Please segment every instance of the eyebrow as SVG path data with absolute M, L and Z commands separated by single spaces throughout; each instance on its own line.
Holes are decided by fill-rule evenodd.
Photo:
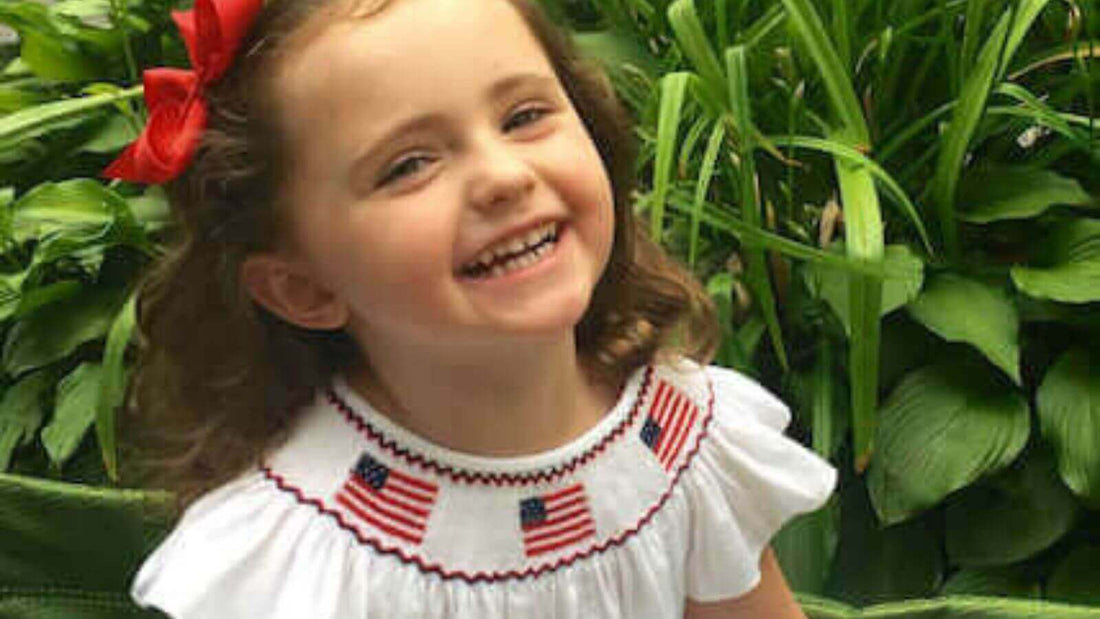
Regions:
M 404 134 L 423 130 L 441 124 L 445 117 L 438 113 L 429 113 L 415 116 L 401 121 L 386 131 L 356 155 L 348 169 L 349 173 L 347 177 L 351 183 L 359 182 L 363 174 L 362 168 L 371 160 L 379 149 Z M 486 100 L 490 102 L 502 98 L 510 92 L 525 86 L 544 88 L 550 88 L 557 85 L 557 78 L 538 73 L 519 73 L 501 79 L 490 86 L 486 94 Z

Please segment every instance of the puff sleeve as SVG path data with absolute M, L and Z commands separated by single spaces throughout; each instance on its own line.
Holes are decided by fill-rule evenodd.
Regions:
M 714 418 L 684 486 L 691 516 L 686 579 L 688 598 L 704 602 L 737 597 L 753 589 L 760 580 L 759 562 L 763 551 L 774 534 L 788 521 L 799 514 L 815 511 L 827 501 L 836 483 L 837 471 L 819 456 L 783 434 L 790 420 L 789 410 L 780 400 L 752 380 L 731 370 L 715 367 L 705 369 L 714 391 Z

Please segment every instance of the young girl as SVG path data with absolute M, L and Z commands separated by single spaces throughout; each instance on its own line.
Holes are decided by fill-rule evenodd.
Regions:
M 116 178 L 170 184 L 181 237 L 141 290 L 138 318 L 144 344 L 133 388 L 133 439 L 187 506 L 176 528 L 143 565 L 133 584 L 134 599 L 178 618 L 575 617 L 580 618 L 801 617 L 767 542 L 787 520 L 824 504 L 836 481 L 830 465 L 781 434 L 790 417 L 780 400 L 733 371 L 703 365 L 714 346 L 714 318 L 701 288 L 639 231 L 632 215 L 630 130 L 605 81 L 577 58 L 565 39 L 525 0 L 270 0 L 197 0 L 194 11 L 175 16 L 190 50 L 193 70 L 154 70 L 145 74 L 150 127 L 107 172 Z

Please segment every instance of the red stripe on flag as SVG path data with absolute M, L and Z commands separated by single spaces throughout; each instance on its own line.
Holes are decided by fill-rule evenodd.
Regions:
M 534 497 L 541 501 L 543 510 L 542 519 L 521 524 L 523 535 L 524 550 L 527 556 L 533 556 L 575 543 L 595 534 L 595 527 L 584 490 L 583 484 L 577 483 L 568 487 Z
M 422 541 L 421 537 L 410 534 L 377 519 L 369 513 L 361 509 L 350 500 L 342 493 L 338 493 L 336 497 L 337 502 L 352 512 L 357 516 L 374 527 L 386 533 L 403 539 L 411 543 L 418 544 Z
M 407 484 L 428 492 L 433 498 L 438 488 L 436 484 L 418 479 L 407 475 L 399 471 L 392 469 L 389 472 L 390 479 L 397 479 Z
M 418 533 L 422 533 L 424 528 L 424 524 L 413 519 L 396 511 L 390 509 L 380 504 L 371 498 L 370 494 L 381 501 L 386 501 L 385 497 L 376 493 L 366 494 L 353 486 L 349 485 L 345 488 L 352 497 L 371 510 L 391 520 L 404 525 L 414 530 Z
M 686 428 L 684 422 L 687 416 L 688 409 L 691 405 L 690 401 L 681 394 L 677 394 L 674 411 L 670 418 L 667 435 L 661 442 L 661 449 L 657 452 L 659 460 L 663 463 L 667 456 L 669 450 Z
M 572 523 L 554 530 L 545 532 L 527 535 L 525 539 L 530 545 L 544 540 L 550 538 L 569 533 L 586 526 L 593 524 L 592 519 L 586 515 Z
M 547 545 L 528 547 L 526 550 L 526 556 L 531 557 L 558 549 L 580 541 L 594 534 L 594 528 L 588 528 L 572 536 Z
M 666 458 L 662 463 L 663 467 L 667 470 L 670 468 L 681 450 L 689 433 L 689 428 L 694 424 L 698 411 L 697 406 L 690 405 L 690 413 L 682 431 L 677 438 L 675 445 L 669 452 Z
M 401 501 L 391 496 L 378 495 L 388 503 L 406 512 L 422 518 L 427 518 L 430 512 L 426 509 Z M 351 488 L 359 491 L 373 494 L 377 494 L 370 485 L 353 476 L 348 482 Z M 389 488 L 390 491 L 396 491 L 396 488 Z M 427 501 L 428 506 L 430 507 L 430 501 Z

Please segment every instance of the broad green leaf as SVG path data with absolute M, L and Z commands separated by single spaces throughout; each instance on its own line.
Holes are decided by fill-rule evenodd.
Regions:
M 945 569 L 940 539 L 922 519 L 885 527 L 878 522 L 868 499 L 867 492 L 861 479 L 853 478 L 843 486 L 840 497 L 841 513 L 840 536 L 827 587 L 829 597 L 862 606 L 896 600 L 929 597 L 940 587 Z
M 1058 566 L 1047 581 L 1045 592 L 1048 599 L 1090 606 L 1100 605 L 1100 544 L 1092 543 L 1085 543 L 1071 550 L 1069 554 Z
M 1018 338 L 1019 324 L 1016 308 L 1006 290 L 954 275 L 946 274 L 931 279 L 917 298 L 909 304 L 908 311 L 916 320 L 947 341 L 965 343 L 975 347 L 1016 382 L 1020 384 L 1020 355 Z
M 0 150 L 6 149 L 21 142 L 47 133 L 54 129 L 70 126 L 73 122 L 79 122 L 91 116 L 103 113 L 103 109 L 119 102 L 138 98 L 143 95 L 143 86 L 136 86 L 120 92 L 49 102 L 0 117 Z
M 892 275 L 884 280 L 880 316 L 884 316 L 906 305 L 918 295 L 924 280 L 924 263 L 909 247 L 902 245 L 888 245 L 885 249 L 883 261 L 892 271 Z M 852 333 L 851 314 L 849 309 L 848 274 L 842 271 L 822 265 L 810 264 L 802 271 L 810 289 L 826 301 L 835 313 L 848 334 Z
M 43 78 L 66 82 L 76 82 L 94 79 L 101 75 L 101 69 L 94 56 L 90 56 L 71 39 L 63 38 L 56 33 L 49 33 L 33 30 L 24 30 L 21 34 L 22 43 L 21 50 L 21 57 L 31 67 L 35 74 Z
M 123 402 L 129 376 L 125 364 L 125 353 L 132 336 L 136 319 L 136 294 L 132 294 L 115 319 L 108 334 L 103 357 L 103 373 L 101 386 L 95 402 L 95 416 L 97 437 L 101 450 L 103 463 L 109 477 L 114 480 L 118 480 L 118 469 L 116 423 L 116 411 Z
M 99 287 L 67 300 L 49 305 L 16 324 L 8 333 L 3 349 L 3 368 L 10 374 L 17 375 L 29 370 L 45 366 L 67 356 L 83 343 L 104 336 L 125 299 L 125 291 Z
M 1030 422 L 1027 400 L 978 363 L 946 362 L 917 370 L 907 375 L 889 397 L 879 414 L 879 423 L 875 439 L 876 450 L 868 474 L 868 484 L 875 509 L 883 523 L 889 525 L 903 521 L 937 504 L 949 494 L 992 472 L 999 470 L 1015 459 L 1027 441 Z
M 96 411 L 95 402 L 100 388 L 102 369 L 98 363 L 83 363 L 58 383 L 54 413 L 51 421 L 42 431 L 41 436 L 43 445 L 54 465 L 59 467 L 66 462 L 76 449 L 94 420 Z
M 42 183 L 26 194 L 13 207 L 13 236 L 19 244 L 33 238 L 40 238 L 50 234 L 76 231 L 101 230 L 120 218 L 127 219 L 131 217 L 126 201 L 112 190 L 91 179 L 75 179 L 56 183 Z
M 41 240 L 35 249 L 30 268 L 35 270 L 64 258 L 74 260 L 94 279 L 104 258 L 104 252 L 109 246 L 117 244 L 117 227 L 111 222 L 98 229 L 60 233 L 52 233 Z
M 1018 166 L 1009 167 L 984 168 L 970 173 L 960 181 L 958 201 L 962 219 L 975 223 L 984 223 L 1012 219 L 1025 219 L 1040 215 L 1055 205 L 1087 206 L 1094 202 L 1089 194 L 1083 190 L 1078 182 L 1049 170 Z
M 839 512 L 835 507 L 835 501 L 831 501 L 828 505 L 811 513 L 799 515 L 787 523 L 771 540 L 771 545 L 791 589 L 807 593 L 824 594 L 825 583 L 836 547 L 838 536 L 835 523 Z
M 1045 450 L 1039 449 L 1030 453 L 1022 465 L 1017 464 L 986 482 L 974 485 L 963 491 L 957 499 L 949 501 L 945 514 L 945 539 L 949 563 L 966 567 L 987 567 L 1010 564 L 1026 559 L 1047 548 L 1063 537 L 1074 525 L 1079 510 L 1073 496 L 1058 478 L 1051 455 Z
M 654 199 L 650 206 L 651 238 L 659 242 L 662 237 L 666 196 L 671 179 L 673 156 L 689 73 L 678 72 L 666 75 L 661 81 L 661 98 L 658 125 L 657 148 L 653 182 L 654 192 Z
M 78 280 L 61 280 L 45 285 L 31 288 L 17 297 L 17 304 L 13 309 L 10 317 L 20 318 L 34 312 L 41 307 L 76 296 L 84 288 Z
M 25 376 L 7 388 L 0 400 L 0 473 L 8 469 L 14 448 L 32 441 L 46 411 L 43 400 L 45 393 L 52 387 L 53 377 L 49 371 L 41 371 Z
M 1034 266 L 1016 266 L 1011 269 L 1011 276 L 1018 289 L 1029 296 L 1067 303 L 1084 303 L 1100 301 L 1100 220 L 1077 218 L 1060 223 L 1042 241 L 1037 262 Z
M 942 139 L 942 144 L 931 183 L 932 200 L 937 209 L 944 245 L 950 258 L 958 255 L 958 235 L 955 218 L 958 181 L 962 173 L 966 154 L 986 108 L 986 104 L 993 84 L 1001 76 L 1033 22 L 1049 0 L 1020 0 L 1015 6 L 1007 8 L 983 46 L 973 67 L 960 92 L 951 121 Z
M 25 270 L 18 273 L 6 275 L 0 275 L 0 321 L 8 319 L 12 314 L 16 312 L 21 302 L 21 288 L 29 272 Z
M 132 121 L 122 114 L 116 114 L 107 118 L 100 129 L 86 142 L 82 145 L 81 150 L 86 152 L 108 154 L 120 151 L 138 137 L 138 133 Z
M 1065 484 L 1087 504 L 1100 508 L 1100 356 L 1088 349 L 1078 348 L 1065 352 L 1047 372 L 1037 392 L 1038 413 L 1043 437 L 1053 446 L 1058 464 L 1058 471 Z
M 172 222 L 172 217 L 169 205 L 169 200 L 164 189 L 159 186 L 150 186 L 144 193 L 139 196 L 127 199 L 131 211 L 136 221 L 148 232 L 152 232 L 170 226 Z
M 1026 570 L 1016 566 L 1000 567 L 982 568 L 963 568 L 949 577 L 941 593 L 948 595 L 995 596 L 1037 599 L 1041 597 L 1040 581 L 1028 574 Z

